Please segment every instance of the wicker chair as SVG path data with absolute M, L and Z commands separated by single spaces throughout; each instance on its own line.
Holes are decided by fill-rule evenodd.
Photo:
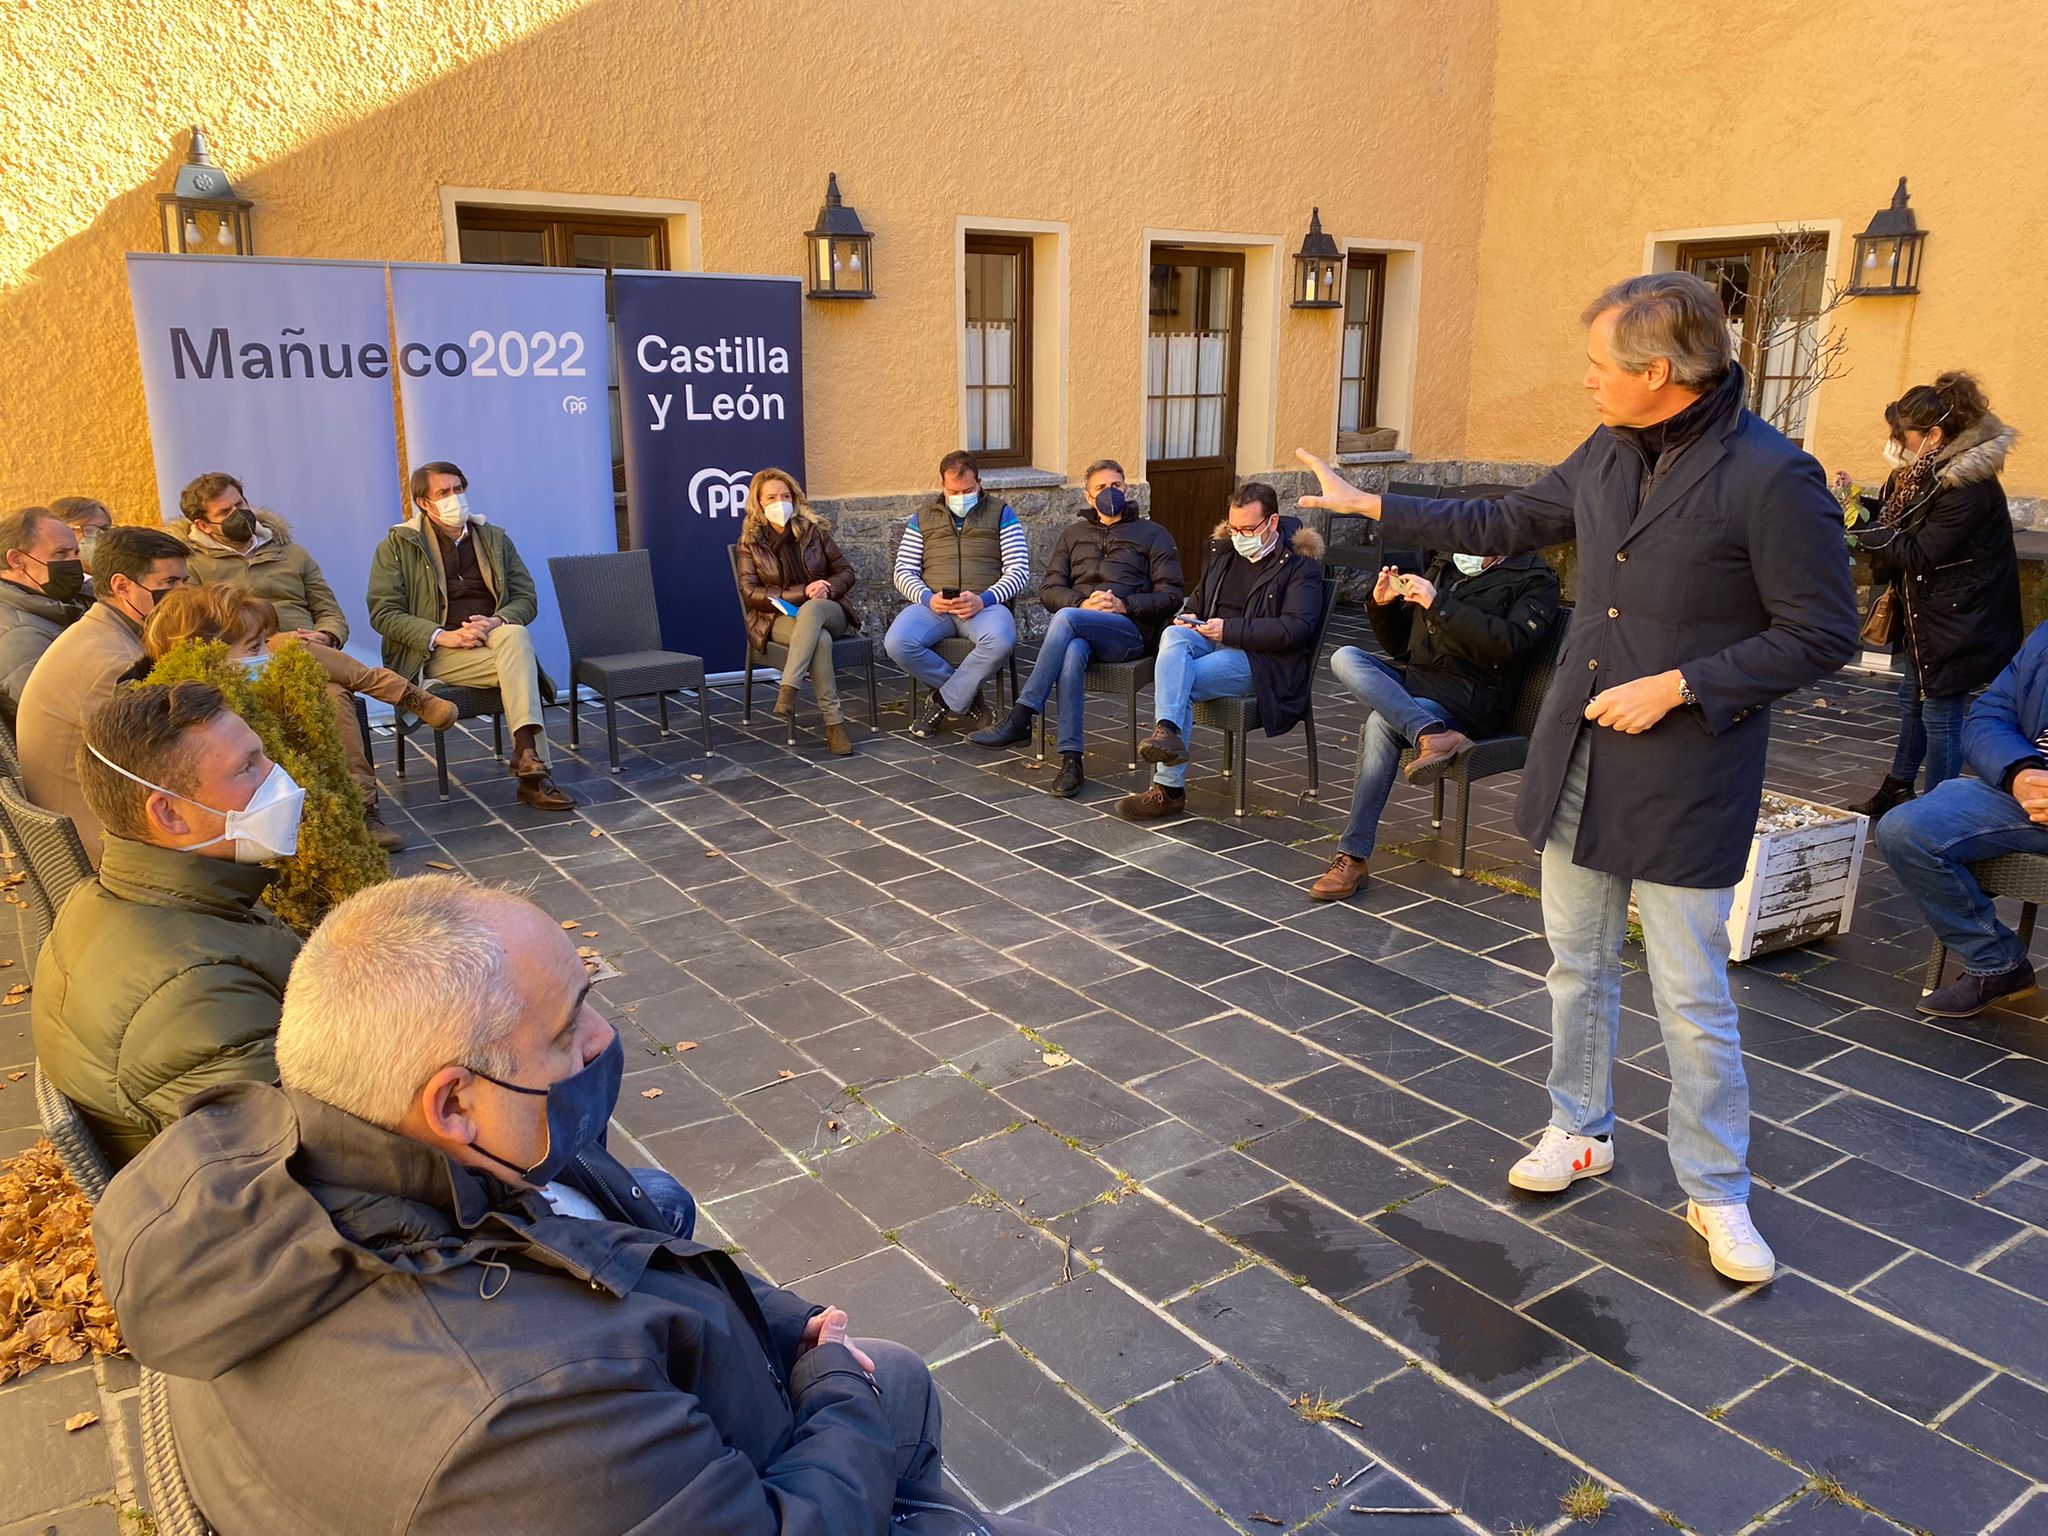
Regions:
M 1192 710 L 1193 723 L 1221 730 L 1225 735 L 1224 776 L 1235 779 L 1235 817 L 1246 815 L 1248 780 L 1247 744 L 1251 731 L 1260 726 L 1256 697 L 1235 696 L 1196 702 Z M 1313 679 L 1338 595 L 1338 583 L 1325 568 L 1321 611 L 1311 643 L 1310 674 Z M 1309 781 L 1308 798 L 1319 799 L 1319 762 L 1312 692 L 1309 707 L 1301 722 L 1306 736 Z
M 569 683 L 570 739 L 572 750 L 579 745 L 578 685 L 587 681 L 604 700 L 610 771 L 620 773 L 616 701 L 621 698 L 656 696 L 661 735 L 669 735 L 668 692 L 695 690 L 705 755 L 711 752 L 705 665 L 700 656 L 664 649 L 650 555 L 645 549 L 614 553 L 551 557 L 548 562 L 571 657 Z
M 1325 564 L 1351 570 L 1376 573 L 1384 562 L 1377 521 L 1360 514 L 1331 514 L 1326 531 Z
M 1091 662 L 1084 676 L 1084 693 L 1117 696 L 1125 700 L 1128 728 L 1128 751 L 1127 768 L 1136 769 L 1139 765 L 1137 755 L 1140 732 L 1138 695 L 1154 681 L 1155 656 L 1149 655 L 1122 662 Z M 1041 762 L 1046 758 L 1049 733 L 1049 719 L 1054 707 L 1049 699 L 1047 710 L 1040 713 L 1037 724 L 1036 756 Z
M 148 1490 L 148 1508 L 158 1536 L 213 1536 L 212 1530 L 196 1503 L 183 1474 L 170 1419 L 167 1380 L 161 1373 L 145 1368 L 140 1371 L 139 1412 L 144 1471 Z
M 4 721 L 0 721 L 0 775 L 20 782 L 23 777 L 18 749 L 13 730 Z
M 71 819 L 29 802 L 16 779 L 0 777 L 0 828 L 4 828 L 10 845 L 26 859 L 28 877 L 23 887 L 28 896 L 29 938 L 25 960 L 32 981 L 37 958 L 64 901 L 76 885 L 93 877 L 93 871 Z
M 114 1169 L 75 1104 L 50 1082 L 38 1063 L 33 1074 L 34 1093 L 43 1129 L 71 1178 L 90 1202 L 97 1204 L 102 1198 Z
M 835 674 L 858 667 L 865 671 L 871 728 L 879 729 L 879 710 L 873 643 L 866 635 L 850 635 L 833 640 L 832 648 Z M 748 648 L 742 681 L 743 725 L 750 724 L 755 667 L 771 667 L 788 679 L 789 648 L 771 638 L 762 650 Z M 744 592 L 740 585 L 738 544 L 728 545 L 728 555 L 743 616 L 745 612 Z M 787 722 L 786 743 L 795 745 L 795 723 L 793 714 Z
M 1446 783 L 1456 781 L 1460 790 L 1457 861 L 1452 867 L 1452 874 L 1463 875 L 1468 853 L 1472 782 L 1521 769 L 1526 761 L 1530 738 L 1556 670 L 1558 657 L 1568 632 L 1573 610 L 1569 605 L 1561 605 L 1549 631 L 1528 656 L 1503 734 L 1476 739 L 1471 750 L 1459 758 L 1435 784 L 1431 827 L 1441 829 L 1444 816 Z M 1405 765 L 1418 755 L 1413 746 L 1402 753 L 1401 762 Z M 1362 732 L 1358 757 L 1362 768 L 1365 744 Z
M 423 690 L 456 703 L 458 719 L 491 716 L 493 725 L 494 750 L 501 759 L 504 755 L 503 734 L 503 701 L 497 688 L 470 688 L 429 680 L 422 683 Z M 415 720 L 409 725 L 406 711 L 394 710 L 394 753 L 396 774 L 401 780 L 406 776 L 407 744 L 412 733 L 425 727 Z M 446 801 L 450 796 L 445 731 L 435 730 L 432 734 L 440 800 Z
M 2048 904 L 2048 856 L 2013 852 L 1972 863 L 1967 868 L 1986 896 L 2016 898 L 2022 902 L 2017 935 L 2024 955 L 2030 949 L 2038 905 Z M 1948 949 L 1938 937 L 1934 941 L 1924 975 L 1921 996 L 1927 996 L 1940 986 Z

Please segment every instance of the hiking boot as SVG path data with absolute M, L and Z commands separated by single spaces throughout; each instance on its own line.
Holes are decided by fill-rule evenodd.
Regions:
M 1563 1191 L 1580 1178 L 1604 1175 L 1615 1163 L 1612 1141 L 1582 1136 L 1551 1126 L 1546 1128 L 1537 1146 L 1509 1169 L 1508 1180 L 1513 1187 L 1531 1192 L 1552 1193 Z
M 572 796 L 558 786 L 544 770 L 538 779 L 522 778 L 518 784 L 517 795 L 518 803 L 533 809 L 555 812 L 566 812 L 576 808 L 577 802 Z
M 931 737 L 948 727 L 951 721 L 950 712 L 940 694 L 933 689 L 918 710 L 909 727 L 911 736 L 922 739 Z
M 772 713 L 779 718 L 788 719 L 795 714 L 797 703 L 797 689 L 794 685 L 786 683 L 780 686 Z
M 1746 1203 L 1703 1206 L 1689 1199 L 1686 1212 L 1687 1223 L 1708 1242 L 1711 1264 L 1724 1277 L 1742 1283 L 1759 1283 L 1771 1280 L 1775 1271 L 1775 1255 L 1752 1224 Z
M 1965 1018 L 1973 1016 L 1997 1000 L 2023 998 L 2035 991 L 2036 975 L 2031 963 L 2023 959 L 2018 966 L 2004 972 L 1983 976 L 1966 973 L 1920 1000 L 1917 1006 L 1920 1013 L 1943 1018 Z
M 1335 856 L 1328 870 L 1309 889 L 1310 899 L 1323 902 L 1347 899 L 1363 886 L 1369 883 L 1367 860 L 1340 851 Z
M 1417 757 L 1403 771 L 1409 784 L 1426 787 L 1436 784 L 1460 757 L 1472 749 L 1473 743 L 1467 736 L 1454 729 L 1423 733 L 1417 741 Z
M 1054 797 L 1069 798 L 1077 794 L 1085 782 L 1082 753 L 1061 753 L 1061 769 L 1047 792 Z
M 520 748 L 514 752 L 508 770 L 511 775 L 523 783 L 548 779 L 549 769 L 536 750 L 530 748 Z
M 1140 746 L 1139 755 L 1144 762 L 1166 766 L 1178 766 L 1188 761 L 1186 742 L 1177 726 L 1171 722 L 1162 720 L 1156 723 L 1152 732 Z
M 1005 748 L 1025 742 L 1030 738 L 1035 713 L 1021 703 L 1013 707 L 1007 719 L 986 729 L 977 731 L 968 738 L 974 743 L 987 748 Z
M 957 713 L 954 720 L 963 728 L 979 733 L 990 731 L 995 728 L 995 716 L 982 691 L 978 689 L 966 711 Z
M 457 707 L 453 701 L 431 693 L 415 685 L 408 684 L 399 702 L 399 707 L 414 715 L 430 728 L 439 731 L 446 731 L 456 724 L 458 717 Z
M 1878 789 L 1864 801 L 1847 807 L 1850 811 L 1868 816 L 1874 826 L 1886 812 L 1915 798 L 1914 781 L 1910 779 L 1899 779 L 1887 773 Z
M 372 839 L 381 849 L 388 853 L 403 851 L 407 846 L 406 838 L 382 819 L 380 808 L 372 804 L 364 811 L 364 821 Z
M 1116 812 L 1126 820 L 1141 821 L 1168 818 L 1185 812 L 1185 792 L 1154 783 L 1141 793 L 1128 795 L 1117 801 Z
M 852 742 L 842 722 L 830 722 L 825 727 L 824 736 L 827 749 L 833 756 L 851 756 L 854 750 Z

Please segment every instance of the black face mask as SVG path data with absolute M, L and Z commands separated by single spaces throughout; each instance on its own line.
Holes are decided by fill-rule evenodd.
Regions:
M 43 594 L 55 600 L 66 602 L 75 600 L 82 595 L 84 588 L 84 566 L 78 559 L 44 561 L 44 575 L 40 585 Z
M 247 509 L 238 509 L 221 522 L 218 532 L 225 541 L 237 545 L 248 542 L 254 536 L 255 524 L 253 517 Z

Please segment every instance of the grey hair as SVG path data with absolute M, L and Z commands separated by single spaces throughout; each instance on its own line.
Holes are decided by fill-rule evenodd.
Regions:
M 1672 382 L 1681 387 L 1702 392 L 1722 382 L 1732 363 L 1731 340 L 1724 308 L 1715 292 L 1690 273 L 1667 272 L 1629 277 L 1611 285 L 1583 311 L 1582 323 L 1591 326 L 1601 315 L 1618 310 L 1609 347 L 1615 363 L 1629 373 L 1645 373 L 1654 359 L 1662 356 L 1669 361 Z
M 498 1077 L 512 1077 L 517 1066 L 508 1041 L 522 1010 L 496 917 L 531 904 L 511 892 L 454 876 L 430 874 L 384 882 L 359 891 L 335 908 L 315 931 L 293 963 L 275 1045 L 282 1083 L 386 1129 L 397 1129 L 426 1079 L 444 1066 L 461 1063 Z
M 1112 459 L 1104 458 L 1096 461 L 1089 465 L 1083 476 L 1083 486 L 1097 473 L 1106 470 L 1112 470 L 1121 478 L 1126 478 L 1126 471 L 1120 463 Z

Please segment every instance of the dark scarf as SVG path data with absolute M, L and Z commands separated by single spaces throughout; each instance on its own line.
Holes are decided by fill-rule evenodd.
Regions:
M 1612 429 L 1635 443 L 1650 465 L 1655 466 L 1666 455 L 1683 449 L 1704 433 L 1708 426 L 1733 404 L 1739 405 L 1743 387 L 1743 376 L 1739 367 L 1731 366 L 1720 381 L 1673 416 L 1647 427 L 1624 427 Z

